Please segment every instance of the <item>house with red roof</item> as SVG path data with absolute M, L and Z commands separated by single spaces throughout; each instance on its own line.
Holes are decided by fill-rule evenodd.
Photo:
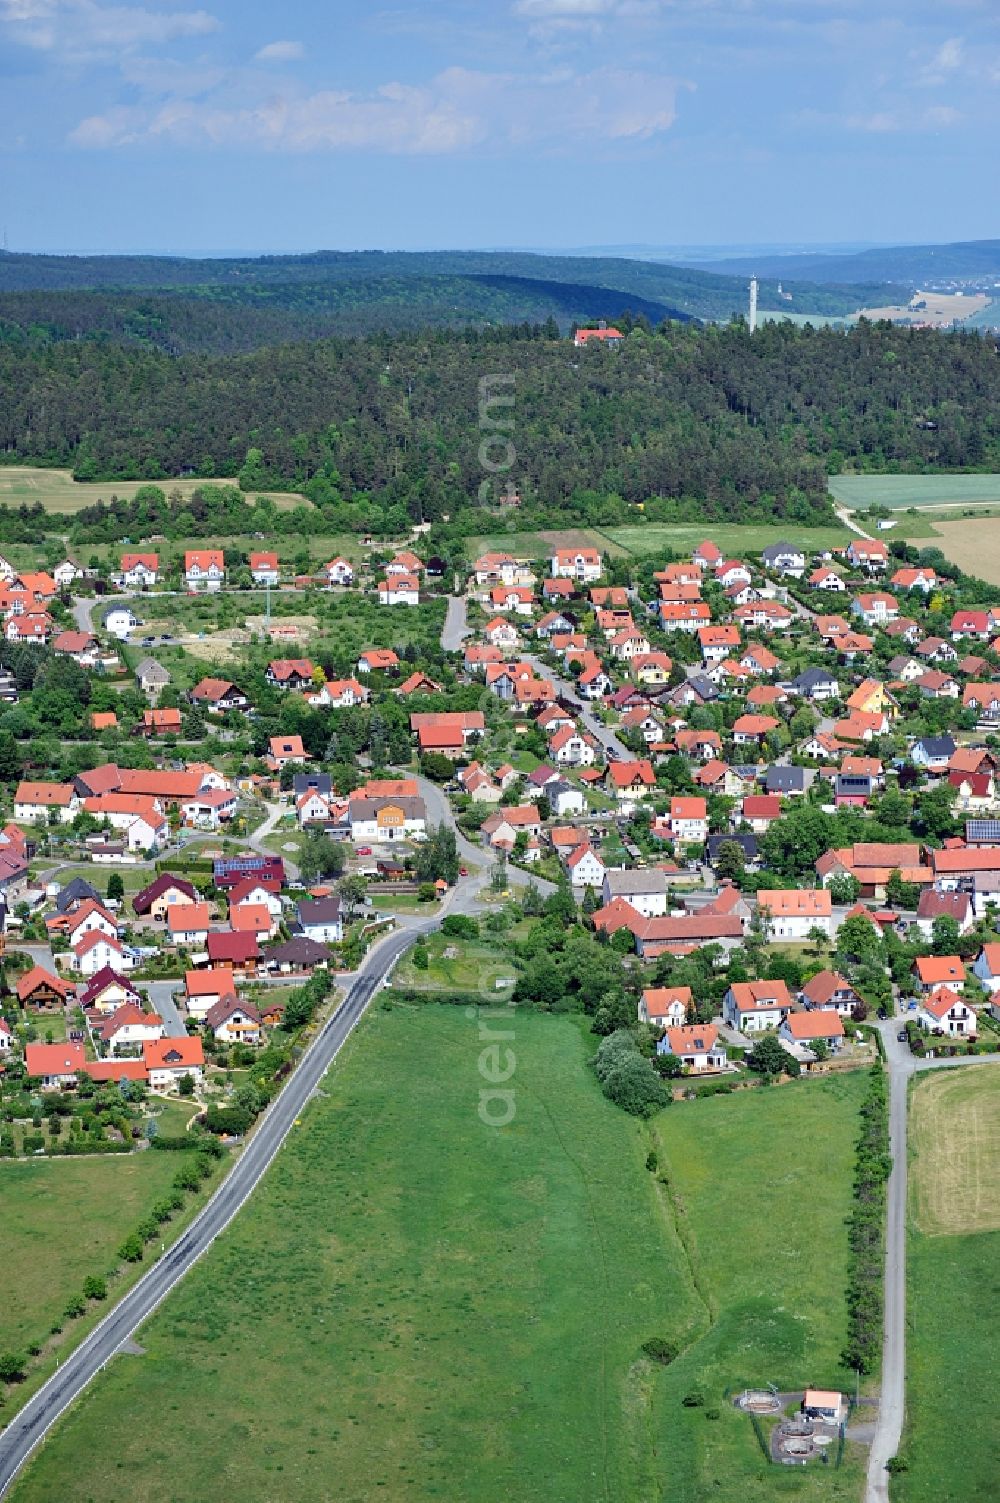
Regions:
M 934 989 L 921 1003 L 916 1014 L 917 1022 L 933 1034 L 957 1037 L 975 1037 L 978 1032 L 978 1022 L 975 1012 L 963 999 L 954 985 L 944 984 Z
M 184 575 L 187 588 L 190 592 L 219 592 L 225 579 L 224 553 L 221 549 L 187 550 L 184 555 Z
M 72 1089 L 78 1085 L 78 1073 L 86 1068 L 85 1052 L 81 1043 L 28 1043 L 25 1048 L 25 1065 L 29 1079 L 39 1079 L 42 1090 Z
M 166 1037 L 156 1040 L 148 1040 L 142 1044 L 143 1060 L 147 1070 L 150 1089 L 168 1091 L 176 1088 L 184 1076 L 189 1075 L 197 1085 L 201 1082 L 204 1069 L 204 1052 L 201 1038 L 194 1036 Z
M 720 1041 L 717 1027 L 712 1024 L 693 1024 L 667 1027 L 656 1047 L 658 1054 L 669 1054 L 678 1058 L 687 1073 L 692 1074 L 720 1073 L 729 1068 L 728 1056 L 725 1047 Z

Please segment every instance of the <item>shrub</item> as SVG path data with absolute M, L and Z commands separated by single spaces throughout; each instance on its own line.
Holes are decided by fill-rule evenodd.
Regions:
M 641 1351 L 653 1361 L 665 1366 L 676 1360 L 678 1349 L 676 1344 L 661 1337 L 652 1337 L 642 1343 Z
M 478 938 L 480 930 L 478 921 L 473 917 L 460 914 L 454 914 L 445 918 L 440 927 L 440 931 L 444 936 L 472 939 Z
M 694 1408 L 703 1407 L 705 1403 L 705 1398 L 703 1394 L 697 1391 L 691 1391 L 684 1395 L 681 1401 L 682 1405 L 687 1408 Z
M 106 1281 L 99 1276 L 92 1275 L 85 1278 L 83 1285 L 83 1293 L 86 1298 L 102 1302 L 107 1296 L 107 1288 Z
M 118 1249 L 118 1255 L 123 1261 L 134 1263 L 142 1260 L 144 1253 L 142 1238 L 136 1233 L 132 1233 L 125 1240 Z
M 0 1381 L 7 1383 L 19 1382 L 23 1380 L 27 1363 L 25 1355 L 19 1352 L 8 1351 L 0 1354 Z
M 670 1094 L 648 1060 L 641 1055 L 634 1035 L 629 1030 L 619 1030 L 605 1038 L 594 1056 L 592 1064 L 605 1096 L 623 1109 L 634 1115 L 648 1117 L 670 1103 Z
M 69 1300 L 63 1312 L 64 1319 L 71 1320 L 79 1317 L 85 1312 L 86 1306 L 85 1300 L 81 1296 L 76 1296 Z

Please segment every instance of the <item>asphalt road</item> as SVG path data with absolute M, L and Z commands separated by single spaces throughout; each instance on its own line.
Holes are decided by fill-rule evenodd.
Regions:
M 438 919 L 411 924 L 406 930 L 392 933 L 366 957 L 345 999 L 314 1040 L 277 1098 L 261 1117 L 256 1130 L 225 1179 L 186 1231 L 109 1313 L 0 1434 L 0 1497 L 4 1494 L 34 1447 L 117 1351 L 131 1337 L 237 1214 L 257 1185 L 329 1067 L 393 965 L 420 933 L 435 929 Z
M 927 1070 L 998 1063 L 1000 1054 L 938 1060 L 916 1060 L 896 1036 L 902 1020 L 895 1017 L 879 1024 L 886 1050 L 890 1084 L 890 1145 L 892 1168 L 888 1184 L 887 1209 L 886 1260 L 884 1286 L 884 1329 L 881 1392 L 877 1422 L 869 1456 L 864 1503 L 889 1503 L 889 1477 L 885 1465 L 898 1452 L 905 1415 L 906 1264 L 907 1188 L 907 1114 L 909 1081 L 913 1074 Z
M 152 1010 L 163 1019 L 165 1035 L 171 1037 L 186 1037 L 186 1028 L 175 1001 L 175 994 L 179 986 L 178 980 L 163 980 L 143 983 L 134 983 L 148 994 Z
M 470 634 L 467 618 L 467 604 L 465 595 L 448 597 L 446 618 L 441 635 L 441 648 L 446 651 L 461 651 L 466 637 Z
M 603 747 L 608 760 L 623 761 L 633 760 L 634 756 L 614 734 L 611 730 L 602 723 L 586 701 L 580 697 L 579 688 L 576 682 L 555 672 L 537 657 L 525 651 L 520 656 L 533 666 L 539 677 L 552 681 L 558 695 L 577 707 L 574 712 L 586 728 Z

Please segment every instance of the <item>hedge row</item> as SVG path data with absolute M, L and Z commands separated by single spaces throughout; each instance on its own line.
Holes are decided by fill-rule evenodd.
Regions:
M 890 1149 L 888 1093 L 885 1074 L 880 1061 L 870 1068 L 868 1089 L 860 1111 L 862 1126 L 857 1143 L 853 1209 L 848 1222 L 850 1255 L 847 1293 L 848 1339 L 842 1356 L 846 1365 L 862 1373 L 872 1373 L 879 1361 L 883 1332 L 886 1187 L 892 1165 Z

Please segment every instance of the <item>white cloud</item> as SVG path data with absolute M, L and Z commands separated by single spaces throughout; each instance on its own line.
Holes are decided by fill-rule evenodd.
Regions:
M 296 61 L 304 57 L 305 50 L 302 43 L 290 40 L 278 40 L 261 47 L 255 55 L 255 60 L 265 62 L 287 62 Z
M 219 30 L 219 20 L 204 10 L 153 11 L 140 6 L 106 5 L 94 0 L 0 0 L 0 19 L 13 41 L 42 52 L 52 53 L 77 63 L 103 58 L 114 58 L 151 44 L 160 44 L 180 38 L 203 36 Z
M 564 70 L 541 77 L 495 74 L 452 68 L 420 87 L 390 81 L 366 96 L 333 90 L 276 93 L 248 105 L 221 98 L 195 101 L 177 96 L 159 105 L 112 109 L 83 120 L 70 135 L 79 147 L 105 149 L 152 142 L 293 152 L 371 151 L 402 155 L 454 154 L 475 146 L 501 149 L 537 145 L 554 149 L 571 140 L 598 145 L 648 140 L 669 129 L 675 121 L 677 89 L 690 86 L 667 77 L 607 68 L 580 75 Z
M 602 33 L 608 20 L 643 20 L 654 16 L 661 8 L 661 0 L 513 0 L 512 13 L 529 22 L 529 34 L 544 41 L 581 33 L 597 36 Z
M 944 42 L 920 72 L 920 78 L 923 83 L 932 85 L 941 84 L 951 79 L 964 64 L 963 38 L 953 37 Z

